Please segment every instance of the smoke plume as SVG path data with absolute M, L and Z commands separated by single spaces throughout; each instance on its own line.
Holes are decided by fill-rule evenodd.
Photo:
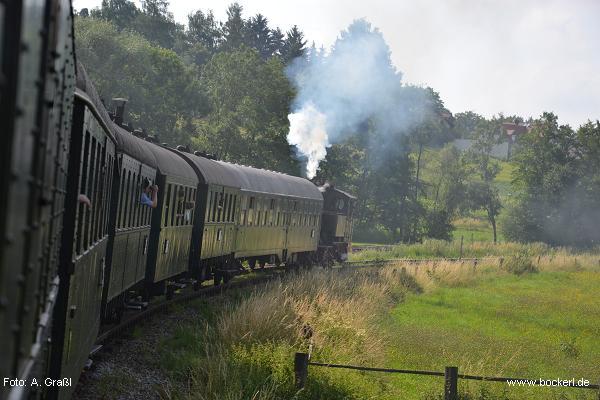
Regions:
M 402 90 L 401 75 L 392 64 L 390 57 L 390 51 L 380 31 L 373 27 L 366 20 L 362 19 L 353 22 L 346 30 L 342 32 L 329 53 L 312 49 L 305 57 L 296 59 L 286 71 L 297 91 L 297 95 L 292 105 L 292 113 L 288 116 L 290 123 L 290 130 L 287 138 L 289 143 L 296 146 L 299 156 L 307 159 L 306 174 L 310 179 L 315 176 L 320 162 L 326 157 L 326 148 L 357 132 L 360 126 L 367 121 L 371 121 L 382 136 L 400 132 L 416 121 L 415 101 L 410 104 Z

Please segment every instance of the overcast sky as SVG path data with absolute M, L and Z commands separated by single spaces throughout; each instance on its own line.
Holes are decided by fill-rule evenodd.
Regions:
M 279 26 L 285 31 L 297 23 L 309 41 L 329 48 L 339 33 L 355 19 L 364 17 L 381 30 L 391 49 L 394 65 L 404 74 L 403 82 L 430 86 L 440 93 L 447 107 L 454 113 L 469 110 L 488 116 L 499 113 L 538 117 L 543 111 L 554 111 L 562 122 L 576 127 L 589 119 L 600 120 L 600 1 L 594 0 L 418 0 L 308 0 L 298 1 L 276 0 L 239 0 L 246 17 L 260 12 L 268 18 L 272 27 Z M 212 10 L 217 18 L 224 21 L 226 8 L 230 1 L 218 0 L 187 1 L 172 0 L 170 8 L 178 22 L 185 23 L 190 12 L 197 9 Z M 75 9 L 98 7 L 102 0 L 73 0 Z

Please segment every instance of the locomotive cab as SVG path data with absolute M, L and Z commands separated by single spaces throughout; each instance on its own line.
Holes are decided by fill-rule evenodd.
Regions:
M 324 200 L 320 238 L 320 249 L 321 257 L 326 260 L 331 259 L 338 261 L 346 261 L 351 250 L 352 224 L 354 205 L 356 197 L 336 188 L 333 185 L 327 184 L 319 188 L 323 195 Z

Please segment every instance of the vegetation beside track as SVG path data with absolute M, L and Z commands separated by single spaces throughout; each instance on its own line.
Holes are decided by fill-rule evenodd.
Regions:
M 259 399 L 438 398 L 442 384 L 439 379 L 311 368 L 307 388 L 298 394 L 293 387 L 293 354 L 313 346 L 312 360 L 348 364 L 402 368 L 442 370 L 447 363 L 459 365 L 461 373 L 510 374 L 527 378 L 569 376 L 595 379 L 594 363 L 600 356 L 591 339 L 600 332 L 599 300 L 594 289 L 600 281 L 599 256 L 592 254 L 571 254 L 566 250 L 556 250 L 540 257 L 523 256 L 522 247 L 514 248 L 501 267 L 498 259 L 481 261 L 475 268 L 472 263 L 444 262 L 409 265 L 394 263 L 381 268 L 369 268 L 358 271 L 313 271 L 286 277 L 256 288 L 232 292 L 225 298 L 205 300 L 190 304 L 201 317 L 183 322 L 156 346 L 161 367 L 169 378 L 172 397 L 191 399 Z M 516 399 L 525 397 L 581 399 L 594 394 L 579 390 L 508 390 L 501 384 L 470 384 L 460 386 L 468 399 Z
M 465 240 L 462 247 L 462 257 L 469 258 L 498 257 L 508 257 L 518 255 L 533 257 L 544 256 L 564 258 L 576 255 L 590 258 L 590 262 L 595 258 L 596 262 L 600 257 L 594 254 L 600 254 L 597 250 L 587 252 L 574 250 L 567 248 L 553 248 L 542 243 L 524 244 L 509 242 L 494 244 L 490 242 L 472 242 Z M 366 250 L 354 253 L 350 256 L 350 261 L 382 260 L 399 258 L 420 259 L 445 258 L 459 258 L 461 254 L 461 241 L 425 240 L 423 243 L 394 245 L 391 249 L 386 246 L 383 250 L 377 249 Z

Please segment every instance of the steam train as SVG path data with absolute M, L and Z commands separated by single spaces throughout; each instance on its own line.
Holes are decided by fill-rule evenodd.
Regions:
M 123 101 L 108 113 L 82 66 L 76 63 L 73 42 L 73 15 L 70 0 L 48 0 L 44 2 L 12 1 L 0 2 L 0 233 L 0 377 L 5 378 L 0 391 L 0 398 L 70 398 L 102 323 L 118 319 L 131 298 L 174 295 L 177 289 L 188 283 L 198 289 L 203 281 L 213 279 L 216 285 L 231 278 L 247 262 L 251 267 L 274 263 L 288 266 L 318 263 L 328 264 L 346 257 L 350 248 L 354 197 L 329 185 L 318 187 L 306 179 L 222 161 L 203 153 L 192 153 L 185 147 L 172 148 L 159 144 L 124 122 Z M 141 203 L 142 188 L 151 182 L 159 187 L 156 208 Z

